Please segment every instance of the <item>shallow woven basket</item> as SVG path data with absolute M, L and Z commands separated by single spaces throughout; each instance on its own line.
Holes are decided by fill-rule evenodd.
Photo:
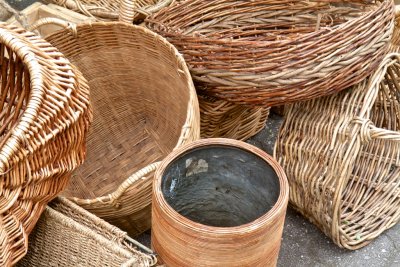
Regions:
M 146 19 L 146 26 L 168 39 L 184 56 L 189 66 L 193 78 L 198 82 L 208 86 L 208 94 L 228 101 L 252 105 L 274 106 L 318 97 L 339 91 L 360 81 L 366 77 L 374 70 L 387 52 L 388 45 L 393 27 L 394 5 L 392 0 L 376 1 L 363 0 L 345 1 L 332 0 L 320 1 L 290 1 L 262 0 L 258 1 L 244 0 L 239 1 L 229 0 L 214 1 L 208 0 L 187 0 L 163 9 Z
M 212 138 L 221 137 L 242 140 L 246 140 L 255 135 L 264 128 L 269 114 L 270 109 L 262 107 L 250 107 L 236 104 L 206 96 L 198 95 L 200 109 L 201 127 L 201 138 Z
M 60 197 L 50 203 L 46 208 L 31 235 L 29 241 L 29 249 L 27 255 L 21 260 L 17 266 L 23 267 L 66 266 L 86 266 L 84 267 L 113 266 L 118 267 L 122 266 L 143 267 L 153 266 L 156 262 L 156 258 L 152 254 L 141 252 L 135 246 L 136 242 L 132 244 L 126 233 L 116 227 L 111 225 L 80 207 L 64 198 Z
M 200 132 L 200 123 L 198 101 L 191 77 L 183 59 L 172 45 L 158 35 L 144 28 L 118 22 L 81 23 L 71 33 L 68 29 L 46 36 L 47 40 L 59 49 L 82 71 L 89 83 L 91 90 L 91 99 L 94 111 L 94 123 L 88 138 L 88 155 L 84 165 L 75 172 L 71 180 L 71 184 L 63 194 L 93 213 L 126 231 L 132 236 L 137 235 L 151 227 L 151 189 L 153 174 L 158 162 L 170 153 L 176 147 L 199 138 Z M 58 20 L 39 20 L 37 26 L 46 23 L 63 23 Z
M 385 230 L 393 226 L 400 218 L 400 83 L 400 54 L 390 54 L 383 61 L 375 73 L 364 81 L 341 93 L 315 100 L 285 106 L 285 118 L 276 143 L 275 156 L 285 170 L 290 184 L 290 200 L 294 207 L 331 237 L 335 243 L 348 249 L 357 249 L 365 246 Z
M 99 20 L 111 21 L 120 19 L 119 20 L 130 23 L 139 21 L 151 14 L 156 12 L 165 7 L 172 4 L 175 0 L 124 0 L 120 1 L 110 0 L 48 0 L 56 4 L 81 13 L 90 17 L 93 17 Z
M 66 187 L 71 171 L 81 164 L 85 156 L 85 138 L 91 119 L 91 113 L 89 105 L 89 93 L 87 84 L 82 76 L 57 49 L 33 34 L 24 30 L 0 23 L 0 170 L 0 266 L 10 266 L 14 264 L 25 255 L 27 248 L 28 236 L 46 205 L 57 194 Z

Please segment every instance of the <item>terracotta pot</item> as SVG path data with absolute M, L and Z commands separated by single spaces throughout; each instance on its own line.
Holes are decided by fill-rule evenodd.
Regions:
M 156 173 L 153 186 L 152 229 L 152 246 L 159 256 L 161 261 L 169 266 L 275 266 L 277 261 L 288 200 L 288 183 L 283 170 L 273 158 L 258 148 L 240 141 L 228 139 L 203 139 L 186 145 L 174 151 L 162 162 Z

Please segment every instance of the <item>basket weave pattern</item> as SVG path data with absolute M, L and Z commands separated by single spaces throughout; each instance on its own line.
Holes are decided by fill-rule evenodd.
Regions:
M 0 65 L 1 71 L 0 90 L 0 171 L 1 175 L 0 192 L 0 266 L 9 266 L 14 264 L 25 255 L 27 248 L 27 238 L 48 201 L 66 187 L 71 171 L 81 164 L 85 156 L 85 139 L 91 119 L 88 85 L 82 76 L 57 49 L 30 32 L 0 23 Z
M 272 106 L 319 97 L 339 91 L 361 81 L 374 70 L 387 52 L 393 26 L 394 8 L 393 1 L 287 1 L 283 4 L 276 0 L 244 1 L 223 0 L 219 1 L 187 0 L 163 9 L 146 19 L 146 26 L 165 37 L 182 52 L 195 80 L 207 87 L 209 94 L 225 100 L 244 104 Z

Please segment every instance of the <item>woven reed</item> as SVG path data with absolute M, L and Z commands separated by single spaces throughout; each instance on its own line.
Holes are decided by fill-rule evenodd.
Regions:
M 91 100 L 94 108 L 94 123 L 88 138 L 88 154 L 84 165 L 75 172 L 67 189 L 64 194 L 86 209 L 124 230 L 132 236 L 136 235 L 150 228 L 151 208 L 151 189 L 153 173 L 157 166 L 156 162 L 161 160 L 176 147 L 199 138 L 200 132 L 199 108 L 196 93 L 189 72 L 183 59 L 172 45 L 158 35 L 144 28 L 117 22 L 80 23 L 72 32 L 65 30 L 49 35 L 46 39 L 64 53 L 83 72 L 89 83 L 92 94 Z M 59 22 L 58 20 L 41 21 L 37 25 L 50 22 Z
M 281 167 L 273 158 L 263 151 L 253 146 L 243 142 L 230 139 L 215 138 L 213 139 L 202 139 L 183 146 L 170 154 L 161 164 L 156 172 L 153 187 L 153 202 L 152 211 L 153 215 L 152 228 L 152 245 L 162 262 L 171 267 L 214 266 L 275 266 L 278 258 L 283 227 L 289 195 L 289 188 L 285 173 Z M 220 227 L 210 226 L 195 222 L 181 215 L 170 206 L 164 197 L 161 186 L 163 177 L 167 168 L 172 162 L 188 152 L 209 146 L 224 146 L 247 151 L 263 159 L 276 173 L 280 189 L 278 198 L 274 206 L 266 213 L 254 221 L 242 225 L 230 227 Z
M 376 1 L 362 0 L 346 1 L 329 0 L 321 1 L 285 1 L 265 0 L 257 1 L 243 0 L 239 1 L 227 0 L 215 1 L 187 0 L 163 9 L 146 19 L 146 26 L 168 39 L 184 56 L 194 80 L 207 86 L 208 94 L 232 102 L 253 105 L 274 106 L 318 97 L 339 91 L 361 81 L 374 70 L 387 52 L 388 45 L 393 27 L 394 5 L 392 0 Z
M 120 19 L 122 21 L 132 23 L 132 21 L 136 22 L 148 16 L 173 3 L 175 0 L 125 0 L 121 1 L 107 0 L 48 0 L 51 2 L 83 14 L 90 17 L 93 17 L 99 20 L 112 21 Z
M 269 114 L 270 109 L 262 107 L 250 107 L 236 104 L 206 96 L 198 95 L 200 109 L 201 127 L 201 138 L 214 138 L 221 137 L 242 140 L 246 140 L 255 135 L 264 128 Z
M 87 84 L 82 76 L 57 49 L 33 34 L 24 30 L 0 23 L 0 153 L 0 171 L 1 175 L 0 192 L 0 266 L 10 266 L 14 264 L 25 255 L 27 248 L 27 238 L 48 201 L 66 187 L 71 171 L 81 164 L 85 156 L 85 138 L 91 119 L 91 112 L 89 106 L 89 93 Z
M 56 198 L 45 210 L 29 238 L 29 249 L 27 255 L 19 262 L 18 266 L 23 267 L 68 266 L 81 266 L 88 267 L 109 266 L 142 267 L 153 266 L 157 260 L 152 255 L 148 255 L 139 251 L 130 245 L 126 233 L 104 221 L 64 198 Z
M 339 246 L 349 249 L 358 249 L 368 244 L 381 233 L 395 224 L 400 218 L 400 98 L 400 54 L 390 54 L 383 61 L 375 73 L 360 83 L 347 90 L 331 96 L 286 106 L 285 111 L 286 115 L 276 143 L 275 156 L 285 169 L 290 185 L 290 200 L 294 207 L 315 224 Z

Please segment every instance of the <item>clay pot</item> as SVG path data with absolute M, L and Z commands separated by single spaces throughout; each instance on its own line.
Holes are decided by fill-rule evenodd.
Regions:
M 240 141 L 228 139 L 203 139 L 184 146 L 171 153 L 161 164 L 156 173 L 153 187 L 152 228 L 152 246 L 159 256 L 160 260 L 168 266 L 275 266 L 277 261 L 288 200 L 288 183 L 283 170 L 273 158 L 258 148 Z

